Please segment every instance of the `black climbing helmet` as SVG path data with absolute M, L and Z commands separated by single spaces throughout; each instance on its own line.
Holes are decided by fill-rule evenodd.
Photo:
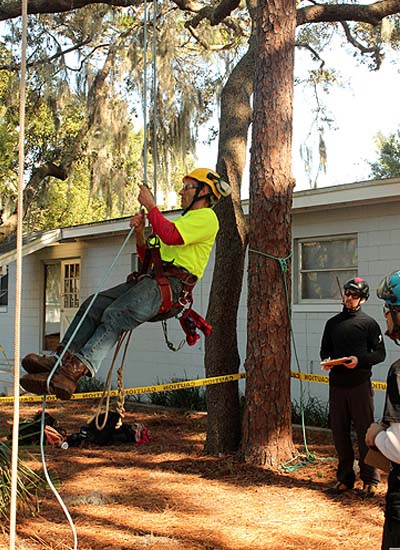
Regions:
M 355 277 L 344 284 L 344 291 L 348 290 L 357 294 L 362 298 L 365 298 L 367 301 L 369 297 L 369 286 L 366 281 L 359 277 Z

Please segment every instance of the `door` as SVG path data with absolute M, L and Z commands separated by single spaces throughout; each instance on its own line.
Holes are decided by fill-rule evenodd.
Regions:
M 46 263 L 44 267 L 44 275 L 45 279 L 44 292 L 44 305 L 43 350 L 48 351 L 55 351 L 79 306 L 80 296 L 80 259 L 75 259 L 66 261 Z

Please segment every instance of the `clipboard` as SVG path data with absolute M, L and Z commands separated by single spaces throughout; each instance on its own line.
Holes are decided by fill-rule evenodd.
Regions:
M 321 366 L 325 366 L 332 367 L 338 365 L 349 363 L 352 362 L 347 358 L 349 357 L 341 357 L 343 358 L 332 359 L 321 361 Z

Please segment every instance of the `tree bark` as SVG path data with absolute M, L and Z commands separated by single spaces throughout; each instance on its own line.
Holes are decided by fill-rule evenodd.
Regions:
M 292 177 L 291 156 L 295 35 L 296 23 L 295 0 L 260 1 L 257 10 L 257 46 L 254 91 L 254 112 L 250 180 L 248 299 L 248 321 L 246 371 L 246 404 L 243 424 L 242 451 L 244 460 L 251 463 L 276 466 L 294 455 L 291 427 L 290 387 L 290 325 L 288 315 L 290 296 L 290 272 L 282 268 L 278 260 L 261 255 L 266 254 L 279 258 L 288 258 L 291 248 L 291 211 L 294 182 Z
M 233 71 L 224 88 L 221 100 L 221 114 L 217 171 L 230 182 L 232 189 L 231 200 L 222 201 L 216 209 L 221 223 L 221 229 L 217 238 L 215 267 L 208 308 L 207 317 L 213 326 L 213 333 L 206 341 L 205 364 L 207 377 L 237 373 L 240 365 L 237 338 L 237 314 L 242 286 L 245 254 L 247 243 L 247 226 L 240 199 L 241 182 L 246 160 L 247 136 L 252 114 L 250 100 L 253 88 L 254 54 L 254 47 L 251 43 L 249 49 Z M 215 386 L 207 386 L 206 391 L 208 416 L 206 450 L 212 454 L 237 451 L 240 441 L 240 413 L 238 387 L 237 381 Z

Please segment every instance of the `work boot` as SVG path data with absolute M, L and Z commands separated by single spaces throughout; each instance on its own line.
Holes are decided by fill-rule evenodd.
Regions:
M 22 366 L 26 372 L 33 374 L 34 373 L 42 373 L 50 372 L 56 363 L 57 357 L 53 356 L 43 356 L 35 353 L 31 353 L 22 358 Z
M 377 486 L 375 485 L 364 483 L 363 486 L 361 493 L 364 499 L 365 498 L 373 498 L 376 496 L 377 492 Z
M 58 356 L 63 352 L 63 346 L 59 345 L 56 351 L 57 356 L 48 356 L 31 353 L 25 356 L 22 360 L 22 366 L 26 372 L 30 373 L 30 374 L 43 372 L 48 374 L 53 368 L 56 363 Z
M 21 386 L 27 391 L 39 395 L 47 394 L 49 390 L 51 394 L 55 394 L 59 399 L 66 400 L 70 399 L 75 390 L 79 380 L 84 375 L 89 374 L 89 369 L 81 361 L 78 357 L 68 352 L 66 352 L 62 360 L 62 364 L 57 368 L 50 382 L 49 389 L 47 387 L 47 383 L 48 373 L 44 372 L 29 374 L 22 377 L 20 381 Z

